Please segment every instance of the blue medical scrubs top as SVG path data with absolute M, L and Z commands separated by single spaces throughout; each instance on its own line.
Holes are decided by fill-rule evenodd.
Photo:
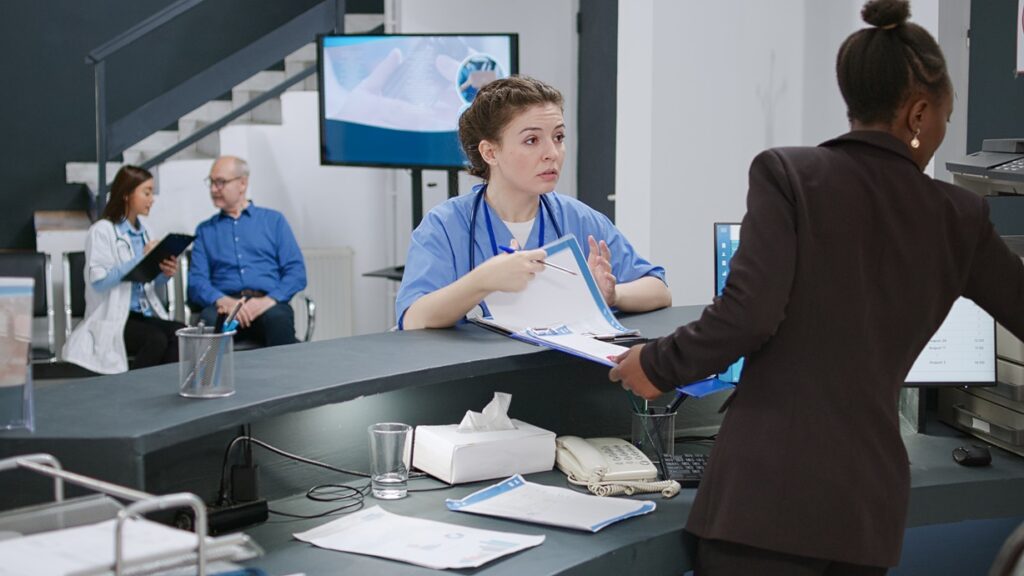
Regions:
M 473 235 L 469 232 L 479 186 L 474 188 L 474 193 L 450 199 L 431 210 L 412 234 L 403 277 L 396 301 L 396 318 L 401 329 L 405 311 L 419 298 L 450 284 L 470 271 L 469 246 L 472 241 L 477 266 L 494 256 L 486 224 L 484 200 L 480 203 Z M 545 244 L 558 239 L 552 217 L 564 235 L 574 234 L 585 254 L 589 255 L 588 236 L 592 235 L 597 240 L 605 240 L 611 252 L 612 273 L 621 284 L 647 276 L 654 276 L 665 282 L 665 270 L 640 257 L 625 237 L 607 217 L 576 199 L 552 192 L 545 194 L 550 212 L 541 204 L 527 243 L 522 249 L 539 248 L 540 218 L 545 218 Z M 513 236 L 501 219 L 491 212 L 491 221 L 497 245 L 510 245 Z

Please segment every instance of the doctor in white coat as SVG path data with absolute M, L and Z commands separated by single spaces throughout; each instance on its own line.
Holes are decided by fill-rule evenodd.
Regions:
M 140 368 L 179 360 L 175 331 L 185 325 L 169 320 L 167 311 L 153 288 L 167 283 L 177 270 L 177 257 L 166 258 L 160 265 L 162 273 L 153 281 L 146 283 L 123 281 L 123 277 L 158 243 L 151 240 L 139 217 L 148 215 L 153 202 L 153 176 L 147 170 L 127 165 L 120 169 L 111 185 L 110 197 L 102 218 L 91 226 L 86 243 L 85 285 L 86 308 L 85 317 L 68 338 L 63 351 L 64 359 L 94 372 L 108 374 L 128 371 L 128 354 L 135 354 L 133 368 Z

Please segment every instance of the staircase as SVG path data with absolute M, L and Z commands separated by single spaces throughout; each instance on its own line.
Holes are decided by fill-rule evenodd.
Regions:
M 141 165 L 199 130 L 220 119 L 282 82 L 287 78 L 316 65 L 316 43 L 309 43 L 284 58 L 284 70 L 261 71 L 232 88 L 230 100 L 212 100 L 181 117 L 177 122 L 178 130 L 159 130 L 123 151 L 123 164 Z M 280 98 L 272 98 L 234 120 L 230 125 L 278 125 L 282 122 L 281 103 Z M 211 162 L 220 154 L 220 134 L 218 130 L 170 157 L 169 161 L 196 160 Z M 94 194 L 97 189 L 97 164 L 93 162 L 67 162 L 66 167 L 66 181 L 70 183 L 81 183 L 87 185 Z M 290 91 L 317 91 L 317 77 L 315 73 L 287 89 Z M 106 173 L 109 185 L 122 163 L 108 161 Z

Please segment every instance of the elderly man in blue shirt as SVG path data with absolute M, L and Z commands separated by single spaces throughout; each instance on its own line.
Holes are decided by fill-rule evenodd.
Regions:
M 267 347 L 295 343 L 294 315 L 289 300 L 306 286 L 306 270 L 302 255 L 291 229 L 282 214 L 274 210 L 255 206 L 246 197 L 249 175 L 248 164 L 241 158 L 225 156 L 215 160 L 207 180 L 213 204 L 221 211 L 198 226 L 191 259 L 188 295 L 189 301 L 203 307 L 201 316 L 207 325 L 214 325 L 218 314 L 229 314 L 241 298 L 247 298 L 237 317 L 239 322 L 239 339 L 255 339 Z

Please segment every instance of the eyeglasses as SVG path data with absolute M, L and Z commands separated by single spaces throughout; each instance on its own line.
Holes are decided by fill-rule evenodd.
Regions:
M 218 190 L 223 188 L 229 183 L 242 178 L 241 176 L 229 179 L 212 179 L 208 177 L 204 178 L 204 183 L 210 188 Z

